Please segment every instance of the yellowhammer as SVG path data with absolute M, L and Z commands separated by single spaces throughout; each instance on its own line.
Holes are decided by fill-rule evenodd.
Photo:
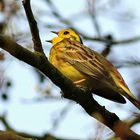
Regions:
M 61 72 L 68 78 L 72 80 L 77 86 L 88 88 L 90 90 L 94 93 L 100 96 L 116 102 L 122 103 L 126 103 L 126 102 L 123 96 L 124 96 L 132 102 L 136 107 L 140 109 L 140 103 L 131 92 L 120 74 L 117 70 L 105 57 L 93 50 L 83 45 L 82 41 L 79 35 L 74 31 L 70 29 L 64 29 L 58 32 L 54 32 L 59 36 L 51 40 L 51 42 L 53 46 L 50 51 L 49 61 Z

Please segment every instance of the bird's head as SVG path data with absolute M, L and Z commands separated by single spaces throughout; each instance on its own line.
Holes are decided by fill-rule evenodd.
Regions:
M 77 41 L 81 43 L 82 44 L 83 44 L 81 38 L 80 37 L 74 30 L 70 29 L 63 29 L 58 32 L 52 31 L 54 33 L 58 35 L 59 36 L 54 38 L 50 41 L 48 42 L 50 42 L 54 45 L 60 42 L 64 39 L 69 39 L 73 41 Z

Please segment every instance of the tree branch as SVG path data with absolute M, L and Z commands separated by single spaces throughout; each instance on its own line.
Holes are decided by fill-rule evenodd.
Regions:
M 98 104 L 92 97 L 92 95 L 90 92 L 81 90 L 80 88 L 76 87 L 72 81 L 68 79 L 62 74 L 50 63 L 49 62 L 43 51 L 38 29 L 37 24 L 34 18 L 31 8 L 30 4 L 30 0 L 23 0 L 23 4 L 27 18 L 29 23 L 34 45 L 34 48 L 35 52 L 31 52 L 15 42 L 13 40 L 6 36 L 0 35 L 0 47 L 5 50 L 18 59 L 25 62 L 30 65 L 38 69 L 39 70 L 52 80 L 52 82 L 58 86 L 63 91 L 64 95 L 65 98 L 73 100 L 80 104 L 85 110 L 88 114 L 104 124 L 114 131 L 117 136 L 124 140 L 139 140 L 140 136 L 135 133 L 131 130 L 130 130 L 129 126 L 122 122 L 117 115 L 108 111 L 103 107 Z M 98 38 L 96 39 L 102 41 L 106 42 L 106 39 L 102 38 Z M 65 22 L 68 21 L 62 18 L 61 18 L 61 21 Z M 53 11 L 54 15 L 59 16 L 59 15 L 54 12 Z M 83 37 L 90 39 L 92 39 L 85 36 Z M 72 24 L 68 22 L 67 24 L 71 25 Z M 50 0 L 46 1 L 50 2 Z M 135 40 L 131 40 L 131 42 L 133 41 Z M 113 44 L 113 40 L 111 43 Z M 94 40 L 93 37 L 92 40 Z M 128 40 L 127 43 L 129 42 Z
M 0 120 L 2 124 L 3 124 L 6 129 L 6 131 L 0 131 L 0 140 L 63 140 L 65 139 L 61 139 L 57 137 L 53 136 L 48 133 L 47 133 L 42 136 L 35 135 L 27 133 L 22 132 L 15 130 L 11 127 L 7 121 L 6 116 L 4 115 L 2 116 L 0 116 Z
M 136 115 L 136 117 L 132 119 L 128 119 L 126 122 L 129 126 L 130 127 L 134 126 L 136 124 L 140 123 L 140 114 Z
M 136 134 L 131 130 L 130 130 L 128 126 L 119 119 L 117 115 L 108 111 L 103 107 L 98 104 L 92 97 L 92 94 L 90 93 L 84 93 L 86 92 L 76 87 L 71 80 L 68 79 L 63 75 L 50 63 L 49 62 L 45 55 L 41 53 L 34 53 L 24 48 L 7 37 L 1 35 L 0 38 L 0 47 L 8 52 L 15 57 L 27 63 L 32 66 L 33 66 L 39 70 L 52 80 L 52 82 L 58 86 L 63 92 L 64 93 L 64 97 L 75 101 L 81 105 L 89 115 L 90 115 L 107 126 L 114 131 L 117 136 L 124 140 L 136 140 L 140 139 L 140 136 Z
M 0 140 L 35 140 L 37 139 L 27 138 L 17 135 L 15 132 L 10 131 L 0 131 Z
M 27 17 L 31 32 L 32 36 L 32 38 L 34 45 L 34 50 L 38 52 L 43 53 L 43 50 L 41 40 L 39 35 L 39 31 L 37 25 L 37 23 L 32 12 L 31 5 L 30 4 L 30 0 L 23 0 L 22 3 Z

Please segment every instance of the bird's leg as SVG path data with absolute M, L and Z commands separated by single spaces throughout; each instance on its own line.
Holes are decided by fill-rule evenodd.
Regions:
M 86 93 L 89 93 L 90 89 L 88 86 L 83 86 L 82 82 L 83 82 L 87 79 L 81 79 L 74 82 L 75 85 Z
M 76 85 L 81 83 L 87 79 L 81 79 L 79 80 L 74 82 L 75 85 L 76 83 Z
M 82 85 L 82 81 L 83 83 L 86 79 L 83 78 L 83 79 L 78 80 L 73 82 L 76 86 L 77 87 L 84 91 L 86 93 L 91 93 L 90 90 L 90 88 Z M 63 91 L 60 91 L 61 97 L 64 97 L 64 95 Z M 74 96 L 76 95 L 71 95 Z

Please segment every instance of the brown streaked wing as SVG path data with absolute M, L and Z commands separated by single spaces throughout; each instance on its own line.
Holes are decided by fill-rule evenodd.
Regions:
M 90 78 L 95 79 L 99 81 L 101 85 L 104 83 L 103 87 L 95 90 L 93 88 L 93 92 L 98 95 L 103 97 L 120 103 L 124 103 L 126 102 L 125 100 L 118 92 L 114 87 L 116 86 L 117 89 L 117 87 L 114 77 L 111 76 L 110 73 L 114 73 L 118 80 L 123 81 L 122 77 L 121 76 L 116 69 L 108 60 L 98 53 L 77 42 L 74 42 L 70 43 L 66 43 L 68 44 L 64 47 L 66 48 L 63 57 L 64 58 L 66 62 L 68 62 L 76 69 L 80 72 L 84 74 Z
M 93 51 L 90 49 L 86 47 L 81 44 L 79 45 L 80 44 L 76 42 L 78 45 L 70 44 L 70 46 L 67 46 L 66 53 L 65 51 L 64 57 L 65 61 L 69 62 L 72 65 L 79 71 L 88 76 L 95 79 L 99 80 L 104 79 L 109 80 L 111 78 L 112 81 L 112 78 L 111 77 L 108 72 L 100 60 L 96 55 L 99 55 L 94 51 Z
M 98 80 L 104 80 L 107 82 L 108 80 L 108 84 L 112 84 L 119 83 L 123 85 L 128 89 L 128 88 L 124 81 L 122 77 L 114 66 L 103 56 L 95 51 L 92 50 L 82 44 L 81 44 L 77 42 L 72 42 L 68 45 L 70 46 L 66 46 L 67 50 L 65 53 L 65 56 L 64 56 L 67 62 L 68 62 L 72 65 L 79 71 L 88 76 L 92 78 L 94 78 Z M 114 75 L 112 78 L 112 74 Z
M 79 71 L 87 76 L 88 76 L 91 78 L 98 80 L 99 82 L 103 82 L 103 81 L 109 84 L 110 84 L 110 86 L 116 85 L 113 78 L 110 76 L 109 72 L 110 70 L 114 71 L 115 67 L 102 56 L 96 52 L 86 47 L 81 44 L 80 45 L 82 46 L 77 46 L 70 44 L 70 46 L 66 46 L 67 48 L 65 52 L 64 57 L 65 61 L 69 62 L 72 66 Z M 94 93 L 100 96 L 116 102 L 122 103 L 126 103 L 125 99 L 116 91 L 111 88 L 111 87 L 106 86 L 102 89 L 98 88 L 100 89 L 93 90 Z M 111 66 L 111 68 L 109 69 L 105 67 L 102 63 L 103 63 L 109 67 Z

